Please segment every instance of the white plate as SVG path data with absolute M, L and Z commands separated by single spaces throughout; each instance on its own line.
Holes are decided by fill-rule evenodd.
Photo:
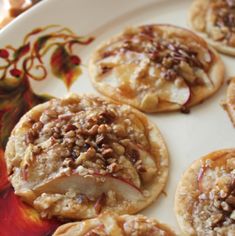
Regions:
M 87 62 L 91 53 L 100 42 L 117 33 L 127 26 L 151 23 L 171 23 L 180 26 L 187 27 L 187 11 L 192 1 L 184 0 L 128 0 L 88 0 L 84 1 L 80 0 L 45 0 L 28 12 L 25 13 L 3 30 L 0 35 L 0 47 L 10 44 L 15 46 L 20 45 L 24 36 L 34 28 L 51 24 L 59 24 L 67 27 L 73 30 L 77 35 L 90 35 L 95 36 L 96 40 L 89 46 L 81 48 L 79 53 L 85 65 L 87 65 Z M 191 113 L 187 115 L 175 112 L 164 114 L 149 115 L 149 118 L 160 128 L 168 146 L 170 155 L 170 174 L 168 183 L 164 194 L 154 203 L 142 212 L 140 212 L 148 216 L 154 217 L 170 225 L 178 231 L 178 228 L 174 213 L 174 196 L 176 187 L 182 173 L 194 160 L 214 150 L 233 147 L 235 142 L 235 132 L 227 115 L 220 106 L 221 101 L 225 96 L 226 85 L 218 93 L 203 103 L 191 109 Z M 40 93 L 49 93 L 53 95 L 61 97 L 68 92 L 61 81 L 50 78 L 40 83 L 32 81 L 33 89 Z M 81 77 L 75 82 L 71 88 L 71 92 L 82 93 L 94 93 L 95 91 L 92 87 L 89 79 L 86 66 L 85 66 Z M 223 56 L 227 69 L 228 77 L 235 74 L 234 59 Z

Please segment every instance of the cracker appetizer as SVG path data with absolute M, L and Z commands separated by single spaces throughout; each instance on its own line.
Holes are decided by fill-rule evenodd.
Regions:
M 189 22 L 192 28 L 203 36 L 208 42 L 210 44 L 219 51 L 228 55 L 235 56 L 235 0 L 195 0 L 190 10 L 189 15 Z
M 162 191 L 167 179 L 168 171 L 168 156 L 166 146 L 158 129 L 141 113 L 126 105 L 115 104 L 97 97 L 73 95 L 64 99 L 55 99 L 35 107 L 23 116 L 12 132 L 7 145 L 5 155 L 9 177 L 16 194 L 39 211 L 43 217 L 49 218 L 53 216 L 72 219 L 85 219 L 94 217 L 105 210 L 121 213 L 135 213 L 149 205 Z
M 181 179 L 177 188 L 175 200 L 175 209 L 178 222 L 183 234 L 189 236 L 205 236 L 209 235 L 218 236 L 224 236 L 235 235 L 235 149 L 228 149 L 214 152 L 196 161 L 186 170 Z
M 93 54 L 89 65 L 89 69 L 93 84 L 98 91 L 107 96 L 115 100 L 127 103 L 145 112 L 161 112 L 188 108 L 202 101 L 210 96 L 217 91 L 223 82 L 224 74 L 224 65 L 216 52 L 208 46 L 206 42 L 191 31 L 178 27 L 170 25 L 159 25 L 155 24 L 129 28 L 119 35 L 102 44 Z
M 234 126 L 235 126 L 235 78 L 232 78 L 229 83 L 229 85 L 227 91 L 227 97 L 225 103 L 224 101 L 222 105 L 223 107 L 227 112 Z
M 176 234 L 167 226 L 158 222 L 157 220 L 153 220 L 141 215 L 134 215 L 136 216 L 128 215 L 122 215 L 120 216 L 108 213 L 104 213 L 98 217 L 93 219 L 86 220 L 82 222 L 77 222 L 65 224 L 59 227 L 53 235 L 54 236 L 96 236 L 100 235 L 105 236 L 163 236 L 175 236 Z

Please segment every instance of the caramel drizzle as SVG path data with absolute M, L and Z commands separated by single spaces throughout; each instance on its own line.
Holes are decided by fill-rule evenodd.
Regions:
M 145 26 L 141 28 L 141 32 L 137 32 L 138 37 L 147 42 L 151 43 L 152 46 L 149 48 L 144 48 L 140 50 L 133 45 L 131 39 L 134 35 L 126 33 L 124 36 L 124 39 L 122 38 L 123 44 L 121 48 L 117 48 L 112 51 L 106 51 L 102 53 L 101 59 L 112 56 L 114 56 L 120 53 L 125 53 L 129 51 L 140 53 L 146 53 L 152 62 L 160 64 L 164 67 L 164 59 L 168 58 L 172 58 L 172 64 L 170 68 L 177 66 L 182 61 L 188 62 L 191 67 L 203 68 L 207 73 L 213 61 L 213 54 L 209 49 L 208 52 L 211 58 L 211 63 L 208 63 L 208 67 L 203 66 L 199 59 L 197 57 L 198 53 L 193 51 L 189 49 L 182 48 L 177 42 L 170 42 L 166 45 L 162 44 L 162 39 L 155 39 L 153 32 L 155 27 L 149 26 Z M 166 65 L 166 71 L 164 75 L 165 79 L 175 79 L 177 76 L 177 71 L 168 70 Z M 104 66 L 101 73 L 102 75 L 107 73 L 111 71 L 113 67 Z M 192 38 L 204 47 L 208 45 L 203 44 L 200 40 L 195 37 Z M 163 56 L 160 53 L 167 50 L 170 52 Z M 178 38 L 184 38 L 177 35 Z M 162 30 L 158 29 L 160 32 Z M 130 39 L 125 39 L 129 37 Z

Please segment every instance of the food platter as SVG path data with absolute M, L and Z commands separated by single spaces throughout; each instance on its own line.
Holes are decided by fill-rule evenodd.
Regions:
M 31 107 L 36 104 L 48 99 L 48 96 L 63 97 L 71 92 L 80 94 L 87 93 L 99 94 L 92 86 L 88 72 L 88 64 L 91 54 L 99 44 L 108 38 L 117 34 L 127 27 L 156 23 L 172 24 L 188 28 L 187 17 L 189 8 L 192 1 L 186 0 L 144 0 L 127 1 L 121 0 L 115 1 L 103 0 L 99 1 L 57 0 L 45 0 L 18 18 L 1 31 L 0 40 L 1 55 L 9 58 L 8 65 L 5 69 L 13 78 L 19 78 L 22 73 L 26 73 L 27 77 L 23 82 L 18 79 L 9 80 L 5 86 L 8 90 L 1 85 L 1 113 L 6 114 L 8 107 L 11 112 L 19 110 L 10 117 L 1 115 L 1 152 L 3 153 L 5 144 L 10 132 L 17 120 Z M 210 152 L 221 149 L 234 147 L 235 136 L 233 126 L 220 103 L 225 99 L 227 87 L 225 83 L 222 88 L 214 95 L 203 103 L 191 108 L 189 114 L 184 114 L 179 111 L 159 114 L 148 114 L 149 119 L 158 126 L 165 139 L 168 148 L 170 160 L 169 179 L 165 189 L 157 201 L 141 212 L 144 215 L 155 218 L 169 225 L 179 233 L 174 211 L 174 198 L 177 185 L 181 176 L 193 161 Z M 16 211 L 16 203 L 12 195 L 6 193 L 7 184 L 4 178 L 6 176 L 0 174 L 0 184 L 2 188 L 0 202 L 0 225 L 4 235 L 13 235 L 18 229 L 19 235 L 45 235 L 58 225 L 54 222 L 44 224 L 40 221 L 36 213 L 28 209 L 22 208 L 26 213 L 22 218 L 22 212 Z M 226 67 L 226 81 L 231 76 L 235 75 L 234 61 L 232 57 L 221 55 Z M 73 46 L 69 54 L 64 53 L 63 48 L 73 44 L 75 39 L 79 42 Z M 38 59 L 37 50 L 38 47 L 46 52 Z M 45 47 L 48 39 L 51 44 L 50 48 Z M 15 216 L 19 222 L 14 224 Z M 17 93 L 8 93 L 13 89 Z M 69 68 L 70 76 L 65 68 Z M 34 224 L 38 226 L 33 231 Z M 33 94 L 46 96 L 38 97 Z M 19 230 L 20 224 L 24 226 Z M 60 49 L 54 50 L 59 45 Z M 63 58 L 67 58 L 63 63 Z

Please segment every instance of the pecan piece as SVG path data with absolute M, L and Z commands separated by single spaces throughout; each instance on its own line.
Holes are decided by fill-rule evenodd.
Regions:
M 102 155 L 104 158 L 108 158 L 113 156 L 113 150 L 111 148 L 107 148 L 109 149 L 104 149 L 106 150 L 102 151 Z
M 72 124 L 68 124 L 65 128 L 65 132 L 69 132 L 70 131 L 75 130 L 78 128 L 76 126 Z
M 31 129 L 26 133 L 25 140 L 27 144 L 32 143 L 33 143 L 36 138 L 38 137 L 38 133 L 34 130 Z
M 95 157 L 96 153 L 96 151 L 93 147 L 89 147 L 86 153 L 86 157 L 89 158 L 87 159 Z
M 96 144 L 100 147 L 104 144 L 108 143 L 108 139 L 107 136 L 103 135 L 104 134 L 100 134 L 96 136 L 96 141 L 95 139 Z
M 109 111 L 106 111 L 102 112 L 99 116 L 99 120 L 101 124 L 103 123 L 110 124 L 115 120 L 116 116 L 113 112 Z
M 44 112 L 48 117 L 52 118 L 56 118 L 58 115 L 56 111 L 54 110 L 45 110 L 45 112 Z
M 138 150 L 134 149 L 130 149 L 127 151 L 127 155 L 132 163 L 135 164 L 139 159 L 139 154 Z
M 233 207 L 235 207 L 235 196 L 233 196 L 231 195 L 227 197 L 226 202 Z
M 32 128 L 34 131 L 38 131 L 42 129 L 43 127 L 43 123 L 39 121 L 35 123 L 34 123 L 32 127 Z
M 100 126 L 98 126 L 97 124 L 93 126 L 88 130 L 88 134 L 92 136 L 96 135 Z

